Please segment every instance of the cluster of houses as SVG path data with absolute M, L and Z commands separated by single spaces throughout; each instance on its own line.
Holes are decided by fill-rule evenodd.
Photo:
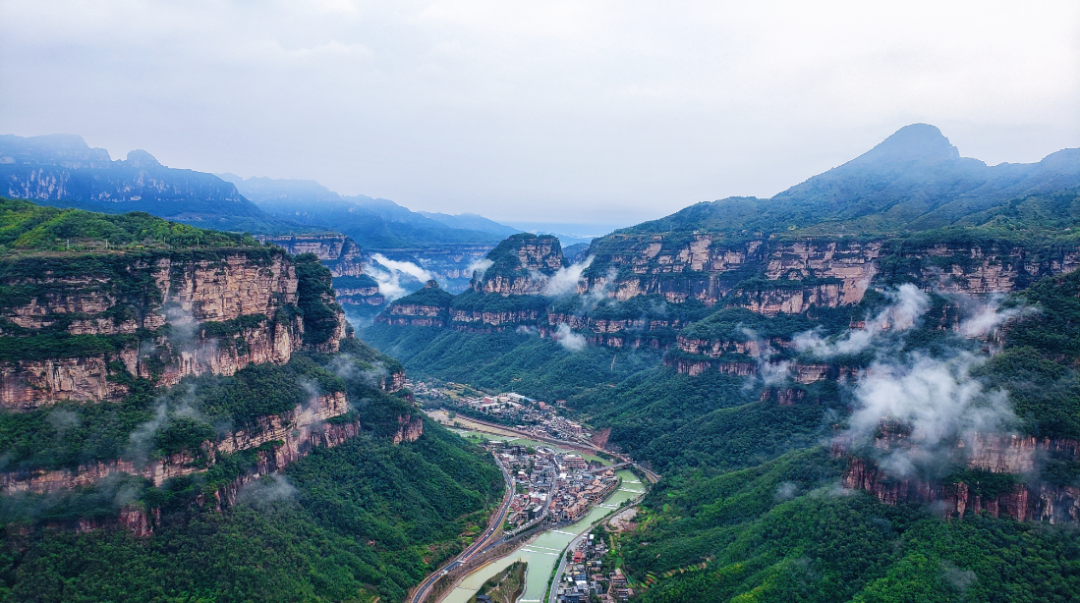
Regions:
M 512 529 L 547 518 L 557 522 L 571 522 L 580 519 L 618 487 L 618 478 L 612 469 L 603 469 L 599 463 L 591 463 L 579 454 L 557 452 L 550 447 L 540 446 L 535 448 L 499 441 L 488 441 L 487 446 L 510 472 L 517 486 L 507 521 Z
M 442 386 L 433 385 L 422 381 L 414 382 L 410 381 L 406 384 L 416 395 L 437 400 L 451 408 L 464 408 L 505 421 L 515 422 L 517 428 L 537 436 L 548 437 L 586 442 L 592 436 L 592 432 L 588 430 L 580 423 L 556 414 L 556 408 L 565 407 L 565 400 L 558 400 L 554 405 L 511 392 L 496 395 L 474 396 L 465 395 L 465 391 L 474 391 L 460 384 L 449 382 Z
M 561 603 L 587 603 L 592 600 L 593 595 L 603 603 L 619 603 L 627 601 L 634 593 L 622 571 L 617 568 L 606 574 L 603 571 L 602 557 L 608 552 L 607 544 L 601 539 L 595 538 L 595 534 L 589 534 L 586 538 L 581 540 L 569 554 L 572 555 L 563 574 L 563 579 L 556 587 L 556 600 Z

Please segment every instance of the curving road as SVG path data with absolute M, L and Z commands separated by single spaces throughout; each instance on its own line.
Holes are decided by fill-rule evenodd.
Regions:
M 430 592 L 436 581 L 451 570 L 465 563 L 484 550 L 491 542 L 498 530 L 502 526 L 509 511 L 515 490 L 512 478 L 500 461 L 496 460 L 507 484 L 508 492 L 502 505 L 485 530 L 477 540 L 451 561 L 425 579 L 406 603 L 422 603 Z

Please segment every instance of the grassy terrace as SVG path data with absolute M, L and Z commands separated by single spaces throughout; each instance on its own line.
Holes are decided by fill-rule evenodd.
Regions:
M 36 205 L 29 202 L 0 198 L 0 258 L 33 255 L 62 255 L 69 254 L 189 249 L 212 249 L 246 247 L 257 248 L 263 245 L 249 235 L 212 231 L 172 222 L 141 212 L 113 215 L 103 214 L 76 209 L 63 209 Z

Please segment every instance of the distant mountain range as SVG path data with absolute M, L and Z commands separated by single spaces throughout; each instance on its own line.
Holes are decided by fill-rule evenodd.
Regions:
M 262 233 L 306 231 L 312 227 L 270 216 L 242 196 L 234 186 L 210 174 L 162 166 L 150 153 L 140 150 L 131 151 L 125 160 L 112 161 L 106 149 L 90 148 L 81 137 L 70 135 L 51 135 L 26 138 L 3 134 L 0 138 L 0 180 L 3 194 L 10 197 L 29 200 L 45 205 L 80 208 L 110 213 L 142 211 L 172 220 L 222 230 Z
M 231 174 L 217 175 L 163 166 L 149 153 L 140 149 L 130 152 L 126 159 L 113 161 L 106 149 L 92 148 L 77 135 L 58 134 L 30 137 L 0 134 L 0 194 L 52 206 L 73 207 L 110 213 L 142 211 L 171 220 L 224 230 L 249 232 L 257 234 L 305 234 L 323 231 L 337 231 L 352 237 L 367 250 L 417 250 L 452 245 L 491 247 L 517 230 L 473 214 L 454 215 L 414 212 L 387 199 L 340 195 L 311 180 L 244 179 Z
M 279 179 L 256 177 L 245 179 L 226 173 L 217 176 L 234 185 L 239 192 L 263 210 L 277 217 L 316 227 L 330 228 L 351 237 L 366 249 L 383 251 L 420 250 L 449 245 L 493 246 L 505 237 L 518 231 L 479 216 L 468 214 L 460 216 L 414 212 L 390 200 L 362 195 L 350 196 L 341 195 L 314 181 Z
M 1005 204 L 1025 198 L 1080 188 L 1080 149 L 1066 149 L 1050 154 L 1038 163 L 989 166 L 980 160 L 962 157 L 934 125 L 916 124 L 903 128 L 869 151 L 844 164 L 790 188 L 769 199 L 734 197 L 694 205 L 663 218 L 618 231 L 627 235 L 681 231 L 711 232 L 735 240 L 782 232 L 798 236 L 892 234 L 924 231 L 937 228 L 981 225 L 1001 213 Z

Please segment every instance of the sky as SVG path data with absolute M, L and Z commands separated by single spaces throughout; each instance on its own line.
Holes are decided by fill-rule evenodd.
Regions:
M 1060 148 L 1080 146 L 1080 3 L 1075 0 L 846 2 L 602 1 L 519 1 L 188 0 L 1 0 L 0 5 L 0 133 L 31 135 L 72 132 L 121 159 L 130 149 L 144 148 L 170 167 L 278 178 L 314 179 L 340 193 L 390 198 L 414 210 L 478 213 L 496 220 L 628 224 L 665 215 L 696 202 L 736 195 L 770 196 L 863 153 L 903 125 L 924 122 L 938 126 L 963 155 L 994 163 L 1033 162 Z

